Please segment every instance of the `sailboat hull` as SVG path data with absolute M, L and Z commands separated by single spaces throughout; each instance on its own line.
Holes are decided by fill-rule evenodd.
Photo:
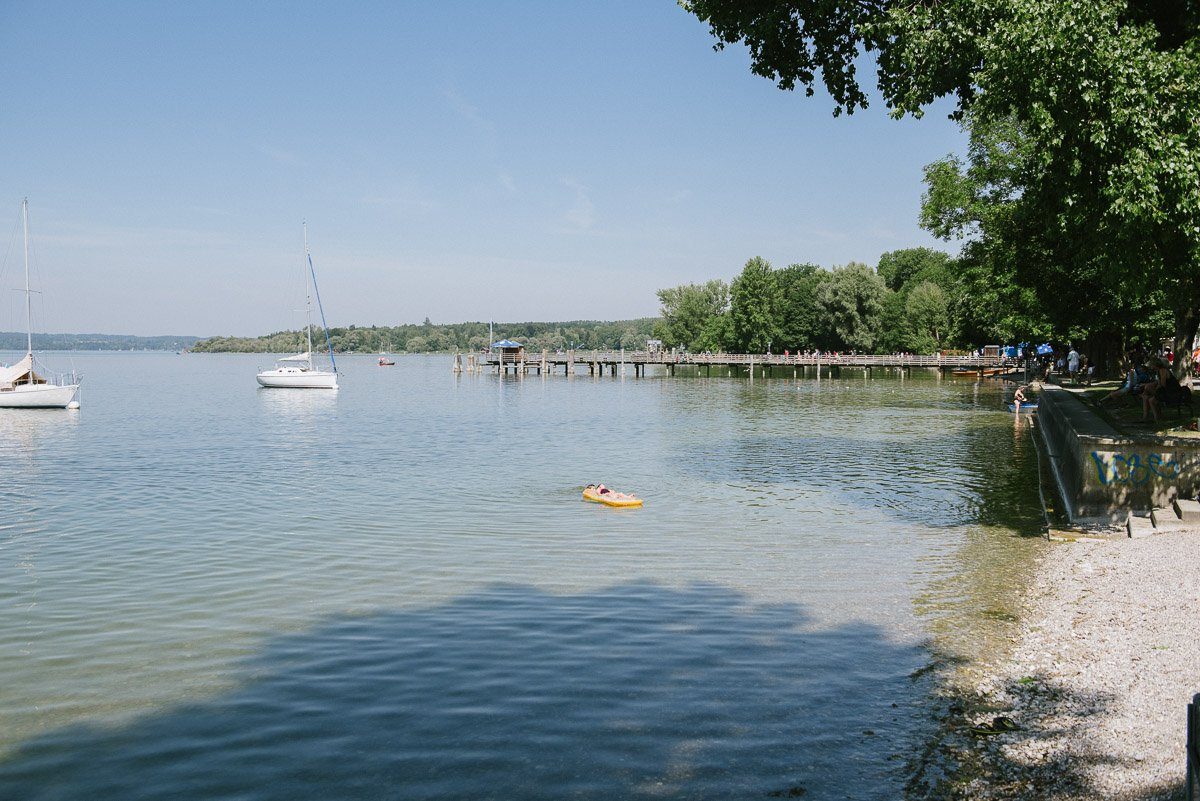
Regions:
M 60 386 L 51 384 L 19 384 L 11 388 L 0 388 L 0 408 L 68 408 L 76 398 L 79 386 L 78 384 Z
M 338 389 L 337 374 L 332 372 L 309 370 L 294 370 L 283 369 L 260 372 L 256 377 L 258 382 L 262 387 L 275 388 L 330 389 L 334 390 Z

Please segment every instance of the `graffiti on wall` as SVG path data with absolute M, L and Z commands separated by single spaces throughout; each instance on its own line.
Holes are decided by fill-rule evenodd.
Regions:
M 1142 486 L 1155 479 L 1174 480 L 1178 478 L 1181 472 L 1180 464 L 1173 458 L 1164 458 L 1158 454 L 1139 454 L 1105 453 L 1093 451 L 1091 454 L 1100 483 L 1105 486 L 1118 485 Z

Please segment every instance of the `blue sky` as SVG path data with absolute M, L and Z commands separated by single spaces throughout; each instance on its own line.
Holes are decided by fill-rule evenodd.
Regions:
M 37 279 L 45 294 L 38 329 L 146 334 L 254 334 L 296 326 L 302 219 L 306 219 L 330 324 L 391 324 L 420 321 L 613 319 L 657 314 L 656 288 L 735 274 L 749 257 L 760 255 L 775 263 L 874 261 L 887 249 L 937 243 L 916 226 L 923 164 L 965 147 L 962 134 L 940 108 L 918 121 L 893 121 L 878 101 L 866 112 L 834 119 L 828 97 L 783 92 L 751 73 L 742 47 L 715 54 L 707 28 L 668 0 L 634 0 L 596 4 L 551 2 L 3 4 L 0 8 L 0 102 L 6 110 L 0 132 L 0 250 L 9 253 L 0 271 L 4 286 L 19 283 L 19 247 L 8 252 L 21 197 L 29 196 Z M 0 306 L 0 329 L 22 328 L 15 293 Z

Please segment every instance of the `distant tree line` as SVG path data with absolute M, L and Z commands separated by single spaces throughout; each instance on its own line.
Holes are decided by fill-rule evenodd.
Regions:
M 67 350 L 90 351 L 127 350 L 155 350 L 178 351 L 191 348 L 200 338 L 193 336 L 144 336 L 96 334 L 50 334 L 34 333 L 33 338 L 34 348 L 38 350 Z M 27 345 L 27 335 L 23 332 L 0 332 L 0 350 L 11 350 L 24 351 Z
M 493 339 L 489 338 L 489 324 L 485 322 L 434 324 L 427 318 L 423 323 L 393 326 L 337 327 L 330 329 L 330 340 L 335 352 L 399 353 L 458 352 L 478 351 L 487 348 L 492 342 L 508 338 L 521 342 L 531 351 L 567 349 L 604 349 L 609 348 L 644 349 L 656 323 L 655 318 L 608 322 L 592 321 L 502 323 L 493 324 Z M 214 337 L 199 341 L 191 348 L 195 352 L 253 352 L 282 353 L 303 351 L 305 344 L 304 331 L 280 331 L 260 337 Z M 326 350 L 323 332 L 314 331 L 314 348 Z
M 813 264 L 793 264 L 777 270 L 763 258 L 751 258 L 731 283 L 717 280 L 662 289 L 658 293 L 662 317 L 653 330 L 666 347 L 680 347 L 694 351 L 775 352 L 808 350 L 924 353 L 1004 338 L 996 330 L 988 331 L 969 304 L 970 290 L 959 279 L 955 260 L 945 253 L 927 248 L 915 248 L 883 253 L 876 267 L 854 262 L 828 270 Z

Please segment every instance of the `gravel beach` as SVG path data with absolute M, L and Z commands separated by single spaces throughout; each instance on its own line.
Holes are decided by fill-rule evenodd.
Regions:
M 1200 684 L 1200 531 L 1179 531 L 1138 539 L 1060 543 L 1048 547 L 1035 580 L 1027 591 L 1022 629 L 1012 652 L 950 704 L 945 739 L 937 749 L 959 765 L 958 777 L 945 797 L 968 799 L 1184 799 L 1186 705 Z M 1009 718 L 1018 728 L 993 734 L 1008 723 L 997 716 Z

